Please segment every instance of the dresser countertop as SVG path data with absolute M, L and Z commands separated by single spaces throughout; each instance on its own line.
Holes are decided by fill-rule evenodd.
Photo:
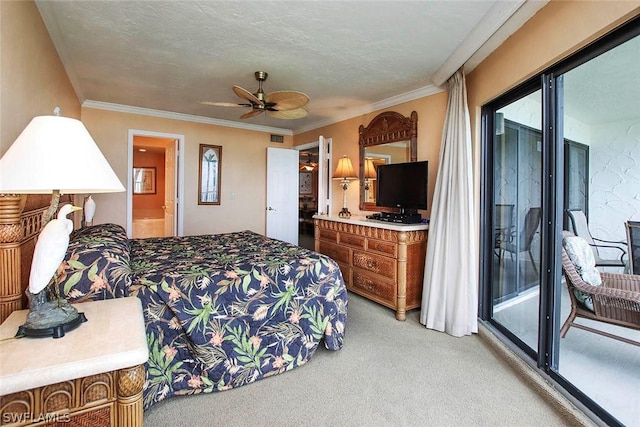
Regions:
M 356 216 L 354 215 L 349 218 L 343 218 L 338 216 L 318 215 L 314 215 L 313 218 L 317 219 L 341 222 L 350 224 L 361 225 L 380 228 L 398 231 L 409 231 L 428 230 L 429 224 L 424 223 L 416 224 L 406 224 L 394 223 L 366 218 L 366 216 Z

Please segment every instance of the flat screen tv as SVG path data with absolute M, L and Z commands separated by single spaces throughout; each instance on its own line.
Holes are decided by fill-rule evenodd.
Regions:
M 378 166 L 377 171 L 376 196 L 376 205 L 389 208 L 399 208 L 402 213 L 419 209 L 427 209 L 428 165 L 428 161 L 419 161 L 417 162 L 397 163 Z

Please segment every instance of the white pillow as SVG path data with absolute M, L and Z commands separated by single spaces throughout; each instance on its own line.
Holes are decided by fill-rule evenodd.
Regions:
M 563 238 L 563 246 L 569 257 L 583 281 L 593 286 L 600 286 L 602 283 L 600 273 L 595 266 L 595 260 L 592 249 L 588 243 L 582 237 L 573 236 Z M 578 300 L 590 311 L 594 311 L 592 299 L 588 294 L 574 289 L 574 294 Z

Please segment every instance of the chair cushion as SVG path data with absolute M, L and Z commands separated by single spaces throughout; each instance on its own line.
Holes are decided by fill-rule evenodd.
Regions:
M 602 283 L 600 273 L 595 266 L 595 259 L 590 245 L 581 237 L 574 236 L 563 238 L 563 246 L 577 271 L 583 281 L 593 286 L 600 286 Z M 576 289 L 574 289 L 574 294 L 579 302 L 586 308 L 594 312 L 593 303 L 590 295 Z

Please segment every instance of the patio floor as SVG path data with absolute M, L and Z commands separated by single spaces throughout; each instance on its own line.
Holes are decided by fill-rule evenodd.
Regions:
M 640 394 L 640 347 L 629 344 L 576 328 L 571 327 L 565 337 L 559 340 L 559 354 L 558 373 L 587 395 L 599 405 L 627 426 L 640 426 L 640 404 L 638 398 Z M 537 342 L 538 326 L 538 287 L 534 287 L 494 307 L 494 318 L 534 349 Z M 602 330 L 629 338 L 640 342 L 640 331 L 579 318 L 578 322 Z M 570 309 L 570 300 L 563 280 L 559 328 L 567 317 Z

